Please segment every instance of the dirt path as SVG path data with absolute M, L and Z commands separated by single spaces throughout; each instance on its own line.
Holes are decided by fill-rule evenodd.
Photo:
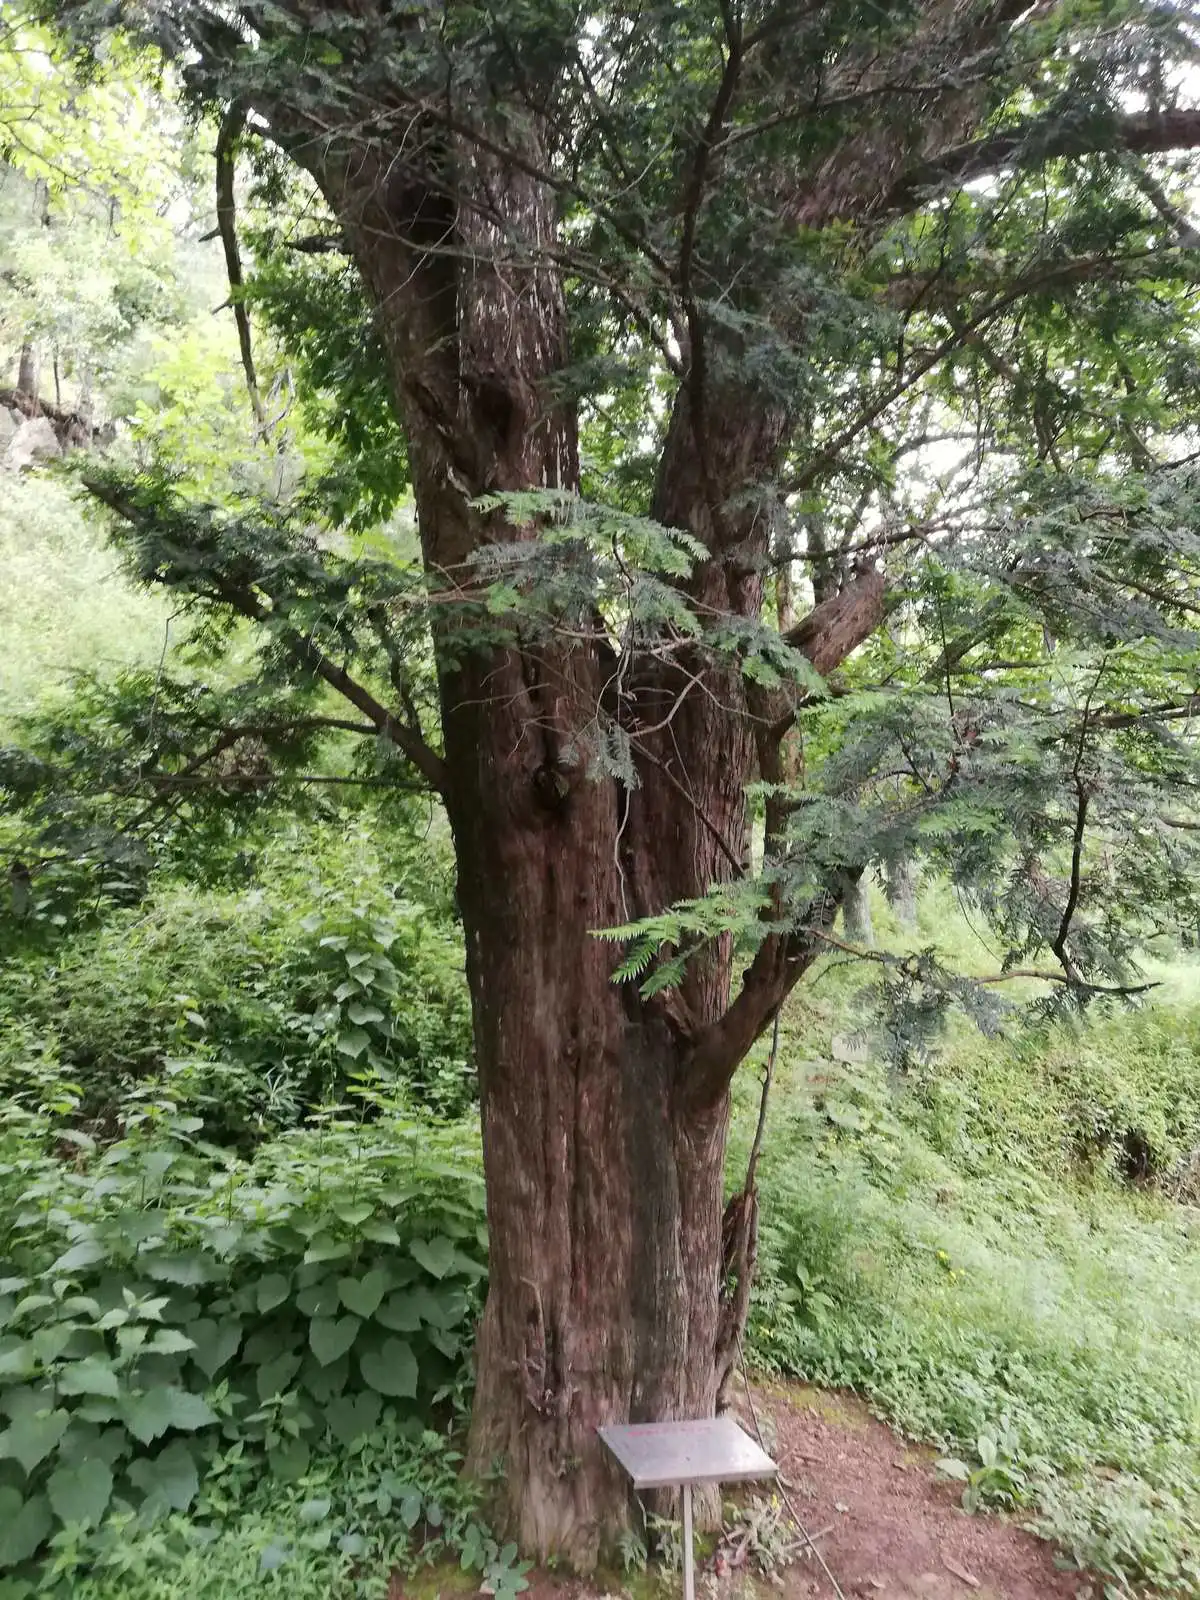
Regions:
M 859 1402 L 817 1391 L 781 1387 L 756 1392 L 755 1401 L 767 1444 L 781 1468 L 797 1513 L 811 1534 L 821 1533 L 817 1546 L 847 1599 L 907 1600 L 1082 1600 L 1095 1591 L 1083 1574 L 1059 1570 L 1052 1547 L 997 1515 L 969 1516 L 960 1509 L 959 1490 L 936 1474 L 933 1452 L 909 1446 L 871 1416 Z M 785 1571 L 783 1592 L 790 1600 L 836 1594 L 817 1562 L 810 1557 Z

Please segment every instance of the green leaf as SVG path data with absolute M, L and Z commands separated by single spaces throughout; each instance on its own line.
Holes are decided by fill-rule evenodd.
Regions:
M 103 1357 L 88 1357 L 82 1360 L 66 1365 L 58 1375 L 57 1382 L 60 1392 L 66 1395 L 98 1395 L 116 1399 L 120 1391 L 119 1379 L 111 1365 Z
M 93 1458 L 60 1468 L 49 1477 L 47 1489 L 50 1504 L 58 1518 L 65 1524 L 94 1525 L 100 1521 L 109 1504 L 113 1486 L 113 1476 L 109 1466 L 102 1460 Z
M 378 1309 L 375 1315 L 375 1320 L 384 1327 L 394 1332 L 413 1332 L 418 1330 L 423 1322 L 414 1291 L 402 1291 L 391 1295 Z
M 276 1571 L 286 1563 L 290 1555 L 290 1548 L 276 1541 L 265 1548 L 260 1555 L 259 1569 L 261 1574 Z
M 145 1252 L 138 1255 L 138 1265 L 151 1279 L 191 1287 L 214 1281 L 222 1275 L 218 1266 L 211 1258 L 199 1251 L 177 1252 L 163 1251 Z
M 305 1263 L 314 1263 L 342 1259 L 351 1254 L 351 1248 L 348 1242 L 334 1237 L 326 1233 L 321 1233 L 314 1238 L 303 1258 Z
M 353 1024 L 360 1025 L 383 1020 L 384 1014 L 378 1007 L 359 1001 L 354 1001 L 347 1008 L 347 1012 Z
M 267 1313 L 285 1301 L 290 1293 L 291 1283 L 290 1275 L 277 1273 L 268 1275 L 260 1280 L 257 1287 L 257 1305 L 260 1313 Z
M 44 1495 L 38 1494 L 25 1501 L 18 1490 L 3 1486 L 0 1490 L 0 1570 L 14 1567 L 33 1556 L 54 1525 L 48 1501 Z
M 18 1461 L 28 1475 L 55 1449 L 66 1430 L 70 1419 L 66 1410 L 58 1409 L 36 1412 L 30 1411 L 16 1417 L 0 1437 L 0 1456 L 10 1457 Z
M 383 1407 L 379 1395 L 373 1392 L 363 1392 L 355 1395 L 341 1396 L 330 1402 L 324 1413 L 329 1428 L 338 1442 L 349 1449 L 375 1428 Z
M 364 1352 L 359 1363 L 364 1380 L 380 1394 L 398 1397 L 415 1397 L 417 1390 L 418 1366 L 411 1347 L 404 1339 L 388 1338 L 379 1349 Z
M 132 1463 L 129 1469 L 129 1476 L 132 1482 L 143 1491 L 148 1501 L 163 1502 L 175 1511 L 184 1512 L 192 1505 L 199 1488 L 197 1465 L 183 1440 L 170 1441 L 154 1458 L 142 1458 Z
M 61 1275 L 71 1273 L 106 1259 L 108 1253 L 104 1245 L 95 1238 L 85 1238 L 58 1257 L 50 1268 L 51 1275 Z
M 370 1043 L 370 1036 L 363 1028 L 350 1027 L 341 1029 L 336 1041 L 336 1048 L 339 1053 L 351 1059 L 356 1059 L 362 1055 Z
M 378 1309 L 389 1282 L 389 1275 L 381 1269 L 376 1268 L 368 1272 L 361 1278 L 341 1278 L 338 1282 L 338 1289 L 342 1304 L 350 1311 L 363 1318 L 371 1318 Z
M 335 1314 L 340 1303 L 336 1281 L 331 1277 L 326 1277 L 300 1291 L 296 1297 L 296 1306 L 306 1316 L 310 1317 L 318 1315 L 331 1316 Z
M 240 1323 L 231 1318 L 218 1322 L 214 1319 L 202 1318 L 188 1325 L 187 1332 L 194 1343 L 192 1359 L 204 1374 L 210 1379 L 233 1358 L 241 1344 L 242 1330 Z
M 283 1483 L 293 1483 L 300 1479 L 307 1470 L 311 1457 L 309 1445 L 303 1439 L 294 1439 L 268 1450 L 268 1459 L 271 1473 L 274 1478 Z
M 299 1382 L 305 1393 L 321 1406 L 345 1391 L 350 1372 L 349 1358 L 345 1355 L 323 1367 L 313 1358 L 308 1362 Z
M 32 1374 L 36 1365 L 36 1353 L 33 1343 L 13 1336 L 8 1336 L 0 1340 L 0 1378 L 26 1377 Z
M 181 1330 L 169 1326 L 157 1330 L 144 1348 L 146 1353 L 165 1355 L 186 1353 L 194 1350 L 194 1341 Z
M 458 1255 L 453 1242 L 444 1235 L 435 1235 L 431 1240 L 415 1239 L 409 1244 L 410 1252 L 426 1271 L 439 1280 L 446 1276 L 457 1264 Z
M 307 1501 L 299 1508 L 298 1515 L 301 1522 L 308 1524 L 314 1524 L 323 1521 L 328 1515 L 331 1509 L 332 1503 L 329 1498 L 320 1498 Z
M 363 1238 L 376 1242 L 396 1247 L 400 1241 L 399 1235 L 394 1225 L 385 1219 L 369 1222 L 363 1225 L 361 1231 Z
M 216 1422 L 218 1418 L 202 1397 L 175 1387 L 163 1386 L 124 1400 L 122 1414 L 130 1432 L 143 1443 L 150 1443 L 171 1428 L 187 1431 L 194 1431 Z
M 47 1367 L 56 1361 L 71 1342 L 71 1336 L 80 1325 L 75 1322 L 47 1322 L 44 1326 L 36 1329 L 33 1335 L 33 1352 L 43 1367 Z
M 259 1401 L 264 1404 L 278 1395 L 286 1393 L 291 1380 L 299 1369 L 302 1358 L 297 1353 L 285 1351 L 259 1368 L 256 1374 L 256 1385 Z
M 320 1317 L 312 1319 L 309 1328 L 309 1343 L 314 1355 L 323 1366 L 329 1364 L 348 1351 L 353 1344 L 362 1323 L 357 1316 L 348 1315 L 340 1318 Z

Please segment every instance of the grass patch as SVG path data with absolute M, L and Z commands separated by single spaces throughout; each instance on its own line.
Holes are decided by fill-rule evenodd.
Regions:
M 986 1039 L 964 1027 L 952 1029 L 935 1067 L 896 1078 L 881 1064 L 839 1065 L 830 1059 L 831 1034 L 846 1027 L 859 977 L 832 969 L 809 988 L 785 1029 L 762 1181 L 761 1279 L 751 1324 L 753 1358 L 765 1368 L 861 1392 L 881 1415 L 912 1437 L 931 1441 L 971 1475 L 971 1498 L 1019 1509 L 1081 1562 L 1103 1572 L 1116 1596 L 1143 1582 L 1175 1595 L 1200 1596 L 1200 1216 L 1130 1177 L 1167 1179 L 1200 1138 L 1199 968 L 1183 965 L 1140 1012 L 1108 1012 L 1076 1030 L 1061 1027 L 1037 1039 Z M 748 1074 L 740 1087 L 733 1170 L 750 1125 L 756 1086 Z M 1130 1173 L 1131 1143 L 1150 1170 Z

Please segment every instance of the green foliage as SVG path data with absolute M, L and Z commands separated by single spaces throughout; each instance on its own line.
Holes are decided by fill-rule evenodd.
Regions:
M 131 1537 L 172 1520 L 227 1491 L 230 1473 L 245 1487 L 267 1471 L 276 1484 L 311 1483 L 323 1455 L 387 1451 L 389 1439 L 421 1440 L 421 1418 L 462 1406 L 472 1322 L 485 1269 L 482 1189 L 473 1134 L 406 1122 L 385 1107 L 371 1124 L 331 1116 L 262 1147 L 250 1163 L 199 1141 L 203 1121 L 181 1101 L 146 1097 L 120 1119 L 117 1138 L 105 1147 L 61 1119 L 72 1103 L 71 1087 L 50 1080 L 40 1108 L 10 1102 L 0 1133 L 0 1492 L 8 1509 L 0 1562 L 19 1576 L 40 1552 L 65 1586 L 74 1573 L 119 1571 Z M 394 1475 L 376 1480 L 375 1494 L 403 1500 L 400 1521 L 410 1531 L 422 1518 L 436 1527 L 429 1484 L 392 1492 Z M 314 1515 L 334 1540 L 359 1534 L 350 1505 L 334 1521 Z M 177 1556 L 195 1535 L 175 1529 Z
M 899 1078 L 875 1062 L 842 1066 L 830 1059 L 830 1035 L 844 1028 L 859 979 L 830 963 L 788 1025 L 762 1170 L 759 1281 L 749 1329 L 754 1361 L 817 1383 L 856 1388 L 905 1433 L 935 1442 L 971 1505 L 1015 1507 L 1123 1594 L 1142 1581 L 1179 1596 L 1200 1594 L 1200 1437 L 1194 1400 L 1200 1377 L 1194 1333 L 1200 1298 L 1191 1212 L 1165 1202 L 1126 1160 L 1125 1129 L 1138 1129 L 1165 1184 L 1179 1155 L 1200 1145 L 1195 1076 L 1195 971 L 1188 965 L 1139 1009 L 1048 1028 L 1034 1041 L 1020 1033 L 983 1042 L 960 1023 L 929 1065 Z M 921 912 L 969 962 L 992 960 L 938 892 L 929 890 Z M 1083 1146 L 1080 1129 L 1099 1122 L 1115 1130 L 1101 1152 Z M 748 1083 L 737 1142 L 748 1141 L 757 1106 Z
M 0 1080 L 10 1094 L 36 1085 L 47 1070 L 59 1071 L 75 1084 L 80 1118 L 105 1128 L 130 1096 L 166 1090 L 202 1117 L 206 1137 L 243 1147 L 299 1121 L 316 1107 L 380 1090 L 439 1115 L 460 1115 L 474 1099 L 469 1014 L 459 938 L 450 924 L 447 879 L 401 830 L 377 848 L 349 818 L 337 823 L 275 833 L 257 854 L 242 833 L 241 887 L 194 888 L 162 876 L 147 901 L 106 915 L 95 927 L 10 963 L 0 989 Z
M 329 442 L 331 458 L 308 493 L 335 525 L 366 531 L 393 514 L 410 484 L 406 440 L 396 421 L 381 338 L 359 279 L 343 256 L 307 258 L 289 252 L 278 239 L 265 237 L 257 241 L 260 264 L 250 283 L 248 299 L 291 362 L 308 428 Z

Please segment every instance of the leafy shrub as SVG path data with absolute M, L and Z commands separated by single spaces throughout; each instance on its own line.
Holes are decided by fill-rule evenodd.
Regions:
M 369 1124 L 333 1119 L 266 1144 L 249 1163 L 199 1142 L 201 1121 L 164 1100 L 148 1100 L 127 1115 L 120 1138 L 103 1150 L 49 1113 L 9 1107 L 0 1126 L 0 1570 L 22 1577 L 50 1545 L 80 1562 L 104 1561 L 131 1536 L 193 1506 L 206 1473 L 230 1459 L 260 1462 L 277 1484 L 302 1480 L 320 1449 L 354 1451 L 381 1429 L 421 1429 L 422 1419 L 461 1403 L 485 1257 L 482 1187 L 473 1135 L 414 1123 L 384 1110 Z
M 316 1455 L 302 1479 L 282 1483 L 264 1474 L 238 1444 L 215 1454 L 189 1513 L 167 1513 L 150 1526 L 110 1519 L 103 1542 L 91 1537 L 82 1548 L 66 1529 L 55 1538 L 42 1580 L 68 1589 L 72 1600 L 232 1600 L 240 1596 L 276 1593 L 298 1600 L 385 1600 L 394 1570 L 406 1574 L 452 1555 L 464 1571 L 479 1573 L 498 1600 L 510 1600 L 527 1585 L 514 1545 L 500 1547 L 480 1517 L 481 1485 L 461 1475 L 461 1456 L 446 1434 L 382 1423 L 351 1452 L 338 1449 Z
M 423 869 L 424 899 L 411 892 L 419 868 L 393 834 L 391 859 L 354 828 L 338 838 L 330 828 L 279 837 L 259 862 L 259 883 L 237 893 L 164 884 L 147 904 L 110 913 L 100 926 L 69 939 L 54 958 L 34 957 L 10 965 L 0 987 L 0 1023 L 9 1022 L 0 1051 L 0 1084 L 13 1091 L 48 1067 L 80 1085 L 81 1116 L 104 1125 L 129 1094 L 164 1076 L 204 1116 L 206 1136 L 241 1145 L 295 1123 L 315 1107 L 343 1096 L 353 1081 L 388 1084 L 414 1106 L 448 1116 L 460 1115 L 474 1099 L 469 1004 L 462 972 L 462 948 L 433 871 Z

